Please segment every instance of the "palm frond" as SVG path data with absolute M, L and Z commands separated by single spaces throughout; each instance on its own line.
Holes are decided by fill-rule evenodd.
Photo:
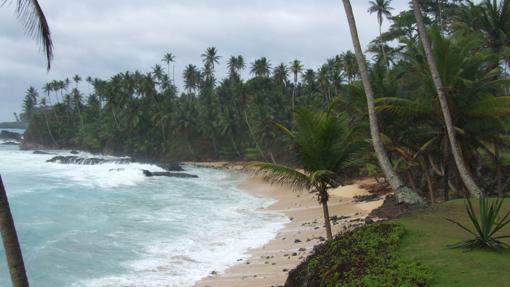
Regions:
M 49 70 L 51 66 L 51 62 L 53 58 L 53 46 L 50 29 L 44 13 L 37 0 L 16 0 L 16 13 L 19 20 L 23 22 L 24 29 L 28 35 L 36 39 L 41 45 L 47 60 L 47 69 Z M 0 7 L 11 1 L 9 0 L 2 0 Z
M 289 185 L 296 190 L 305 189 L 309 189 L 311 186 L 311 182 L 308 176 L 292 168 L 282 165 L 270 163 L 260 162 L 257 162 L 250 164 L 246 167 L 250 169 L 255 169 L 255 174 L 262 175 L 264 180 L 273 184 Z

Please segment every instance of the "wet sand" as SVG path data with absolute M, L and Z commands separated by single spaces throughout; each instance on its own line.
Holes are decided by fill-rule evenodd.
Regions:
M 294 191 L 284 186 L 267 184 L 259 177 L 250 177 L 239 186 L 242 190 L 257 196 L 275 199 L 277 201 L 265 210 L 285 214 L 291 221 L 277 233 L 275 238 L 262 247 L 250 250 L 248 260 L 239 260 L 237 264 L 220 273 L 212 272 L 212 274 L 198 282 L 194 287 L 262 287 L 279 286 L 284 284 L 289 271 L 295 267 L 307 257 L 314 247 L 325 240 L 325 233 L 322 208 L 317 201 L 316 197 L 306 191 Z M 363 224 L 366 216 L 374 209 L 382 205 L 383 199 L 369 202 L 353 202 L 353 196 L 369 194 L 365 189 L 360 188 L 360 184 L 370 183 L 372 181 L 367 179 L 347 186 L 340 187 L 330 191 L 329 207 L 332 220 L 333 233 L 336 234 Z M 222 164 L 217 164 L 219 168 L 226 167 Z

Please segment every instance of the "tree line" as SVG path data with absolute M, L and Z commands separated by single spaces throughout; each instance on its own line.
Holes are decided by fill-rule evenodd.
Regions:
M 100 152 L 131 155 L 141 158 L 163 158 L 171 160 L 259 160 L 271 162 L 295 162 L 296 153 L 287 137 L 274 127 L 276 123 L 293 129 L 296 109 L 304 108 L 319 112 L 329 110 L 348 114 L 351 122 L 359 125 L 365 140 L 374 142 L 380 137 L 382 150 L 388 155 L 387 163 L 404 185 L 431 202 L 447 200 L 452 196 L 462 196 L 471 192 L 459 171 L 453 147 L 457 147 L 466 169 L 476 180 L 481 189 L 503 194 L 508 184 L 503 176 L 508 164 L 508 119 L 510 104 L 508 80 L 509 44 L 510 1 L 500 1 L 484 1 L 478 4 L 462 1 L 422 1 L 423 21 L 442 85 L 440 90 L 447 102 L 453 130 L 448 129 L 433 76 L 412 6 L 396 15 L 392 15 L 390 1 L 372 1 L 369 12 L 376 14 L 379 26 L 385 19 L 391 26 L 370 43 L 362 63 L 368 75 L 378 130 L 374 131 L 370 112 L 367 108 L 367 86 L 362 79 L 356 53 L 347 51 L 329 59 L 317 69 L 305 68 L 299 59 L 274 65 L 266 56 L 247 63 L 241 54 L 225 58 L 212 46 L 201 55 L 202 66 L 188 65 L 182 72 L 184 87 L 180 92 L 175 84 L 174 54 L 168 53 L 147 74 L 136 71 L 120 73 L 108 79 L 86 78 L 93 91 L 85 96 L 79 89 L 83 79 L 77 75 L 69 79 L 52 81 L 39 90 L 29 87 L 25 95 L 23 119 L 29 123 L 26 142 L 61 148 L 80 148 Z M 377 153 L 368 151 L 361 156 L 364 162 L 350 173 L 380 177 L 383 173 Z M 226 61 L 228 69 L 227 77 L 218 79 L 214 70 L 220 61 Z M 454 132 L 455 145 L 450 145 L 449 130 Z M 241 75 L 247 70 L 251 76 L 245 79 Z

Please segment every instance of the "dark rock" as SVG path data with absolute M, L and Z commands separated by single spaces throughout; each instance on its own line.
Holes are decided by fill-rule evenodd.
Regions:
M 380 196 L 376 194 L 372 194 L 368 195 L 362 195 L 354 196 L 353 199 L 354 202 L 368 202 L 375 201 L 380 199 Z
M 132 162 L 128 159 L 114 159 L 114 160 L 99 158 L 84 158 L 76 156 L 56 156 L 46 161 L 47 162 L 66 164 L 92 165 L 94 165 L 108 163 L 126 164 Z
M 306 251 L 306 248 L 298 248 L 300 249 L 297 251 L 302 252 Z
M 22 139 L 22 134 L 14 132 L 3 130 L 0 133 L 0 139 L 13 140 L 17 141 L 21 141 Z
M 144 175 L 148 177 L 159 176 L 171 177 L 182 178 L 198 178 L 198 176 L 196 175 L 189 174 L 185 173 L 181 173 L 163 172 L 152 172 L 147 170 L 143 170 Z
M 295 252 L 291 254 L 293 255 L 291 256 L 295 256 L 299 255 Z
M 19 145 L 19 143 L 17 142 L 10 141 L 2 143 L 2 145 Z
M 294 243 L 301 243 L 302 241 L 298 239 L 295 239 Z
M 44 151 L 41 151 L 37 150 L 33 152 L 33 154 L 46 155 L 52 154 Z
M 79 152 L 75 150 L 70 151 L 71 154 L 79 154 Z
M 167 171 L 184 171 L 184 170 L 180 164 L 181 163 L 174 162 L 170 162 L 172 163 L 158 163 L 155 165 Z

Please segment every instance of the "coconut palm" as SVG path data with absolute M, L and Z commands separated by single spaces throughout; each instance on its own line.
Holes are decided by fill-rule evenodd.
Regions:
M 14 287 L 24 287 L 29 286 L 28 280 L 19 243 L 6 192 L 0 175 L 0 228 L 12 283 Z M 17 17 L 23 22 L 23 25 L 28 34 L 36 38 L 41 45 L 46 56 L 47 64 L 47 70 L 51 69 L 51 63 L 53 56 L 53 47 L 50 29 L 46 19 L 44 13 L 37 0 L 17 0 L 16 5 Z M 2 4 L 7 2 L 3 0 Z
M 381 137 L 379 127 L 375 106 L 375 98 L 368 72 L 367 65 L 364 58 L 363 53 L 359 39 L 352 7 L 349 0 L 343 0 L 344 7 L 349 25 L 357 62 L 362 79 L 368 106 L 368 112 L 372 142 L 374 149 L 380 165 L 388 181 L 395 192 L 398 201 L 413 204 L 422 204 L 423 200 L 417 193 L 405 185 L 394 170 L 391 162 L 384 147 Z
M 188 93 L 188 96 L 191 97 L 197 90 L 199 86 L 201 77 L 201 73 L 200 72 L 196 66 L 189 64 L 185 69 L 183 73 L 184 82 L 184 86 Z
M 343 71 L 347 79 L 348 83 L 351 83 L 359 74 L 359 70 L 358 65 L 356 61 L 356 55 L 351 51 L 346 51 L 340 55 L 340 59 L 342 64 Z
M 413 0 L 412 3 L 418 29 L 426 56 L 428 65 L 431 73 L 434 85 L 436 89 L 437 95 L 440 105 L 453 157 L 461 178 L 471 195 L 476 197 L 480 196 L 481 192 L 480 188 L 476 184 L 467 168 L 463 157 L 457 142 L 455 129 L 448 102 L 436 62 L 432 51 L 432 47 L 427 33 L 421 12 L 420 4 L 420 0 Z
M 245 65 L 244 58 L 240 55 L 236 56 L 233 56 L 229 59 L 227 63 L 227 67 L 229 72 L 229 77 L 231 78 L 235 77 L 239 79 L 240 79 L 241 74 L 240 76 L 241 71 L 245 68 Z
M 167 74 L 170 75 L 170 63 L 172 63 L 172 83 L 175 83 L 175 65 L 174 67 L 175 60 L 175 56 L 171 53 L 166 53 L 163 58 L 162 61 L 166 63 L 167 65 Z
M 294 84 L 292 92 L 292 111 L 293 115 L 295 111 L 295 92 L 297 87 L 298 81 L 298 77 L 302 74 L 304 66 L 302 64 L 297 58 L 290 63 L 290 70 L 294 77 Z
M 359 139 L 356 128 L 350 124 L 351 120 L 345 113 L 335 117 L 330 110 L 323 112 L 314 112 L 304 109 L 297 109 L 294 132 L 278 124 L 277 125 L 292 142 L 298 164 L 302 167 L 302 171 L 280 164 L 258 162 L 249 165 L 257 170 L 257 173 L 264 175 L 264 179 L 272 183 L 287 184 L 297 190 L 306 189 L 317 194 L 319 203 L 322 205 L 323 209 L 327 238 L 332 240 L 332 235 L 328 205 L 329 194 L 328 189 L 339 185 L 339 176 L 359 164 L 364 145 Z
M 391 10 L 394 10 L 393 9 L 390 5 L 392 0 L 377 0 L 373 1 L 369 1 L 370 5 L 371 5 L 368 11 L 371 14 L 376 13 L 377 15 L 377 19 L 379 26 L 379 38 L 381 38 L 382 34 L 382 26 L 384 18 L 388 19 L 391 18 Z M 387 65 L 387 61 L 384 48 L 384 43 L 379 39 L 380 48 L 382 52 L 384 61 L 385 61 Z
M 262 57 L 262 58 L 256 60 L 251 64 L 250 71 L 251 74 L 255 75 L 255 77 L 266 78 L 270 76 L 270 73 L 271 65 L 267 58 L 266 57 Z

